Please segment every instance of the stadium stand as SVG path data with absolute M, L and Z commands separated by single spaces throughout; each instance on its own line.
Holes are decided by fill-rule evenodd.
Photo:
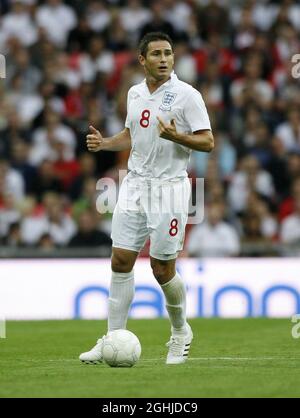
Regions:
M 293 72 L 292 56 L 300 53 L 300 2 L 290 0 L 277 1 L 167 0 L 152 1 L 132 0 L 124 1 L 72 0 L 0 0 L 0 51 L 6 58 L 7 78 L 0 81 L 0 245 L 7 250 L 22 251 L 38 248 L 44 250 L 104 246 L 109 251 L 111 214 L 101 214 L 96 210 L 97 180 L 102 177 L 118 179 L 118 171 L 126 169 L 128 152 L 94 154 L 86 152 L 85 141 L 89 124 L 96 126 L 105 136 L 112 135 L 123 129 L 126 112 L 127 90 L 145 77 L 137 60 L 137 41 L 148 31 L 161 30 L 171 35 L 176 42 L 175 50 L 176 60 L 175 71 L 179 78 L 195 86 L 202 94 L 207 105 L 216 139 L 216 149 L 212 154 L 193 153 L 189 169 L 190 178 L 205 177 L 205 207 L 210 214 L 202 225 L 188 226 L 184 256 L 237 256 L 294 255 L 300 253 L 300 75 Z M 205 234 L 207 245 L 196 245 Z

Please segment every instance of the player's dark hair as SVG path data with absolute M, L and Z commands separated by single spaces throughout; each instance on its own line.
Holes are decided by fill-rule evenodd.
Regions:
M 165 33 L 161 32 L 150 32 L 145 35 L 141 40 L 139 44 L 139 51 L 142 56 L 146 57 L 148 50 L 148 46 L 150 42 L 163 40 L 168 42 L 171 46 L 173 52 L 173 43 L 170 37 L 170 36 Z

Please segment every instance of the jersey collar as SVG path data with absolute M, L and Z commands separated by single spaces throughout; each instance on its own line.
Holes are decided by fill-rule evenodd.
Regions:
M 170 78 L 156 90 L 151 94 L 146 83 L 146 77 L 143 81 L 145 90 L 150 97 L 151 97 L 162 91 L 166 88 L 168 88 L 172 86 L 178 79 L 176 75 L 173 70 L 170 75 Z

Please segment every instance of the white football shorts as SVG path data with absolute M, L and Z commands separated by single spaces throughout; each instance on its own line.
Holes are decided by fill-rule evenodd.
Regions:
M 150 238 L 150 253 L 151 257 L 163 260 L 168 260 L 176 258 L 179 252 L 183 247 L 185 233 L 185 229 L 188 217 L 189 200 L 191 191 L 189 179 L 187 178 L 164 181 L 154 179 L 150 180 L 138 178 L 130 172 L 124 179 L 120 189 L 118 201 L 114 211 L 112 222 L 112 231 L 111 235 L 113 242 L 113 247 L 125 249 L 140 252 L 149 236 Z

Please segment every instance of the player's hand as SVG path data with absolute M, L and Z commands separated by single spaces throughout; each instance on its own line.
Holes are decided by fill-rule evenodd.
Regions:
M 98 130 L 97 130 L 92 126 L 90 126 L 89 129 L 90 129 L 90 133 L 86 136 L 86 141 L 88 150 L 92 152 L 97 152 L 103 149 L 103 147 L 104 141 L 102 136 Z
M 159 132 L 159 136 L 165 139 L 170 140 L 175 140 L 177 136 L 177 132 L 175 123 L 175 119 L 172 119 L 170 124 L 168 124 L 164 123 L 162 119 L 159 117 L 157 117 L 159 123 L 158 126 Z

